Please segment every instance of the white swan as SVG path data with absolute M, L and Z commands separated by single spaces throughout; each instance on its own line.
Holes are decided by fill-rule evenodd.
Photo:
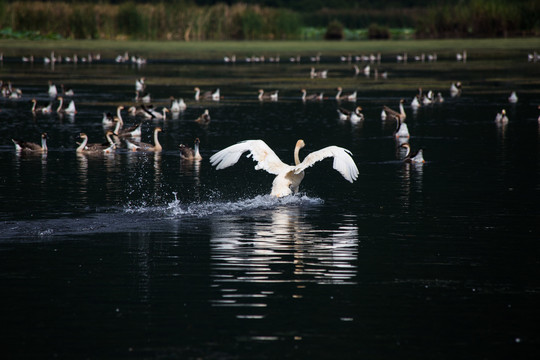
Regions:
M 243 153 L 249 152 L 248 157 L 252 157 L 257 163 L 255 167 L 256 171 L 262 169 L 272 174 L 276 175 L 272 185 L 271 195 L 277 197 L 282 197 L 298 192 L 299 186 L 304 177 L 304 170 L 319 161 L 329 157 L 334 157 L 333 168 L 339 172 L 347 181 L 352 182 L 357 179 L 359 173 L 358 169 L 351 156 L 352 154 L 349 150 L 336 146 L 329 146 L 317 151 L 310 153 L 301 163 L 299 157 L 299 150 L 305 146 L 304 140 L 298 140 L 295 147 L 294 154 L 295 166 L 284 164 L 270 147 L 263 140 L 247 140 L 226 148 L 213 155 L 210 159 L 211 164 L 218 170 L 226 168 L 235 164 Z
M 506 110 L 504 108 L 501 112 L 496 114 L 495 122 L 498 124 L 502 124 L 503 125 L 508 124 L 509 120 L 506 114 Z
M 425 161 L 423 157 L 423 150 L 419 149 L 417 152 L 411 153 L 411 148 L 409 144 L 405 143 L 400 146 L 407 149 L 407 151 L 403 160 L 404 162 L 417 163 L 425 163 Z
M 57 88 L 50 80 L 48 83 L 48 86 L 49 84 L 48 91 L 49 97 L 54 98 L 56 98 L 58 93 Z
M 518 102 L 518 97 L 516 93 L 516 91 L 512 91 L 512 92 L 508 99 L 510 103 L 514 103 L 514 104 Z

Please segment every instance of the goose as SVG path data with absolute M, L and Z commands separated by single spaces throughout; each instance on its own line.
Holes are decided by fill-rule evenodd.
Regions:
M 56 98 L 58 93 L 56 85 L 54 85 L 50 80 L 48 83 L 48 91 L 49 97 L 54 98 Z
M 35 114 L 35 113 L 48 114 L 52 113 L 52 103 L 49 103 L 49 105 L 45 107 L 37 106 L 37 102 L 35 98 L 31 100 L 33 104 L 31 111 Z
M 110 112 L 106 113 L 104 111 L 103 115 L 102 122 L 103 127 L 109 127 L 113 126 L 115 121 L 113 116 Z
M 504 108 L 501 112 L 496 114 L 495 122 L 498 124 L 504 125 L 508 123 L 509 121 L 509 120 L 506 114 L 506 110 Z
M 220 98 L 220 90 L 219 88 L 214 91 L 215 92 L 207 91 L 201 94 L 201 91 L 199 87 L 195 87 L 194 89 L 195 93 L 195 100 L 198 101 L 202 99 L 207 100 L 211 100 L 218 101 Z
M 315 93 L 307 95 L 307 93 L 306 89 L 303 89 L 301 90 L 302 94 L 302 101 L 310 101 L 323 100 L 323 93 Z
M 202 125 L 206 125 L 209 124 L 211 119 L 209 114 L 209 110 L 207 109 L 205 109 L 203 114 L 202 114 L 194 121 Z
M 344 148 L 336 146 L 329 146 L 308 154 L 301 163 L 299 157 L 299 150 L 305 146 L 304 140 L 298 140 L 295 147 L 294 154 L 295 165 L 288 165 L 282 162 L 270 147 L 262 140 L 247 140 L 230 146 L 214 154 L 210 159 L 211 164 L 218 170 L 223 169 L 236 164 L 243 153 L 249 152 L 248 157 L 252 157 L 257 163 L 255 167 L 256 171 L 262 169 L 276 176 L 274 180 L 271 192 L 271 196 L 282 197 L 298 192 L 300 184 L 304 177 L 304 170 L 313 165 L 317 162 L 326 158 L 333 157 L 333 168 L 339 172 L 346 180 L 352 183 L 358 178 L 359 171 L 352 157 L 352 153 L 348 150 Z
M 159 141 L 158 137 L 158 133 L 163 131 L 160 127 L 156 127 L 153 134 L 154 138 L 154 145 L 148 144 L 149 143 L 136 142 L 132 142 L 126 139 L 125 139 L 127 146 L 130 151 L 135 151 L 156 152 L 160 152 L 162 151 L 162 147 Z
M 62 95 L 65 96 L 74 96 L 74 91 L 71 89 L 67 89 L 66 91 L 64 84 L 61 84 Z
M 176 114 L 180 113 L 180 112 L 185 110 L 187 107 L 183 99 L 184 98 L 181 98 L 178 100 L 171 96 L 170 100 L 171 100 L 170 112 Z
M 338 115 L 339 120 L 343 121 L 348 120 L 351 112 L 350 111 L 343 108 L 339 108 L 337 109 Z
M 66 114 L 71 115 L 75 115 L 77 112 L 74 101 L 72 100 L 71 100 L 68 105 L 64 111 Z
M 127 129 L 122 129 L 123 125 L 124 125 L 123 121 L 121 117 L 114 117 L 114 120 L 116 123 L 115 129 L 113 131 L 114 135 L 118 136 L 119 137 L 140 137 L 142 133 L 141 129 L 142 127 L 142 123 L 139 123 Z
M 138 92 L 143 92 L 146 86 L 145 81 L 145 77 L 140 77 L 142 78 L 136 79 L 135 84 L 135 91 Z
M 417 110 L 417 109 L 422 106 L 421 105 L 418 99 L 418 96 L 415 96 L 411 102 L 411 106 L 413 110 Z
M 14 143 L 16 152 L 20 152 L 45 153 L 48 151 L 47 142 L 46 144 L 47 137 L 48 139 L 47 133 L 42 133 L 41 136 L 41 145 L 36 144 L 36 143 L 19 140 L 12 139 L 13 144 Z
M 356 123 L 364 120 L 364 116 L 362 112 L 361 114 L 362 108 L 363 107 L 357 106 L 354 111 L 350 114 L 349 118 L 351 122 Z
M 103 144 L 95 143 L 88 144 L 88 136 L 84 133 L 80 133 L 79 137 L 83 140 L 76 149 L 76 153 L 95 153 L 93 154 L 107 153 L 105 154 L 112 153 L 116 149 L 116 145 L 112 140 L 110 136 L 114 134 L 111 130 L 106 133 L 107 143 Z
M 314 67 L 311 67 L 310 76 L 311 79 L 317 78 L 321 78 L 326 79 L 328 74 L 328 70 L 326 70 L 316 71 Z
M 512 92 L 508 99 L 510 103 L 513 103 L 514 104 L 518 102 L 518 97 L 515 91 L 512 91 Z
M 140 106 L 149 116 L 150 114 L 150 118 L 155 119 L 166 119 L 166 113 L 170 112 L 168 111 L 170 110 L 165 107 L 163 107 L 161 112 L 156 111 L 152 106 L 148 107 L 147 108 L 144 104 Z
M 394 137 L 398 139 L 403 138 L 409 138 L 410 136 L 407 124 L 400 121 L 399 118 L 396 118 L 397 124 L 396 129 L 394 132 Z
M 455 97 L 461 94 L 462 90 L 462 86 L 461 82 L 457 81 L 459 82 L 452 83 L 450 87 L 450 91 L 451 97 Z
M 258 98 L 260 101 L 269 100 L 274 101 L 278 101 L 278 94 L 279 90 L 276 90 L 269 94 L 265 93 L 266 92 L 262 89 L 259 89 L 258 91 L 259 93 Z
M 404 162 L 415 163 L 425 163 L 425 161 L 423 157 L 423 151 L 424 150 L 420 149 L 416 152 L 411 153 L 411 148 L 409 144 L 405 143 L 400 146 L 406 148 L 407 151 L 403 160 Z
M 383 110 L 386 114 L 387 116 L 395 118 L 400 122 L 404 122 L 406 118 L 406 114 L 404 110 L 403 104 L 404 100 L 402 98 L 399 103 L 399 107 L 400 111 L 398 112 L 392 109 L 387 106 L 383 106 Z
M 146 119 L 152 119 L 152 114 L 147 111 L 148 110 L 143 109 L 143 106 L 137 106 L 139 107 L 131 106 L 128 110 L 128 114 L 131 116 L 142 116 Z
M 348 101 L 352 101 L 352 102 L 356 101 L 357 97 L 357 93 L 356 89 L 353 93 L 350 94 L 342 95 L 343 90 L 342 87 L 338 87 L 337 90 L 338 91 L 335 97 L 337 101 L 343 100 Z
M 197 137 L 194 142 L 194 146 L 193 149 L 182 144 L 179 145 L 180 153 L 181 158 L 185 160 L 194 161 L 198 161 L 202 160 L 202 156 L 200 154 L 199 149 L 200 141 Z

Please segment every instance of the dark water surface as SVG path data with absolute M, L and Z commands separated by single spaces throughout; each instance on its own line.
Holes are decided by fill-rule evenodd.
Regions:
M 308 79 L 310 64 L 221 65 L 217 64 L 149 64 L 141 68 L 113 63 L 45 66 L 8 62 L 1 65 L 0 78 L 23 90 L 22 100 L 0 99 L 0 282 L 2 289 L 3 358 L 115 359 L 119 358 L 242 359 L 354 358 L 359 359 L 503 359 L 536 358 L 540 355 L 540 230 L 540 144 L 539 139 L 540 65 L 521 58 L 476 61 L 473 54 L 465 65 L 445 58 L 433 63 L 398 64 L 388 58 L 376 67 L 390 72 L 388 80 L 352 76 L 351 64 L 329 63 L 329 79 Z M 351 149 L 361 174 L 352 185 L 333 170 L 329 159 L 307 170 L 299 195 L 278 200 L 269 197 L 273 176 L 253 169 L 255 162 L 243 158 L 236 166 L 216 172 L 207 159 L 218 150 L 245 139 L 264 139 L 286 163 L 293 163 L 292 150 L 299 137 L 307 143 L 300 156 L 332 144 Z M 111 155 L 75 155 L 79 132 L 87 133 L 91 142 L 103 142 L 102 113 L 134 105 L 134 81 L 144 75 L 155 106 L 168 106 L 169 96 L 184 97 L 189 107 L 175 119 L 144 121 L 142 140 L 150 143 L 153 127 L 162 126 L 163 153 L 128 153 L 124 148 Z M 424 148 L 425 164 L 406 164 L 393 136 L 394 122 L 379 118 L 383 104 L 397 109 L 399 100 L 404 97 L 412 149 Z M 356 125 L 338 120 L 337 106 L 353 109 L 353 104 L 326 99 L 322 102 L 302 103 L 299 90 L 304 87 L 333 96 L 338 85 L 350 92 L 356 88 L 366 120 Z M 47 80 L 75 89 L 76 116 L 32 115 L 30 99 L 48 103 Z M 38 142 L 42 132 L 48 132 L 48 154 L 16 154 L 11 138 Z M 446 102 L 413 110 L 409 105 L 418 87 L 443 93 Z M 177 147 L 181 142 L 190 145 L 200 137 L 203 162 L 182 161 Z M 223 97 L 219 102 L 192 100 L 195 85 L 207 90 L 220 86 Z M 280 90 L 279 102 L 258 102 L 257 89 Z M 494 124 L 495 114 L 505 107 L 511 121 L 505 127 Z M 451 99 L 448 88 L 453 81 L 463 81 L 463 95 Z M 207 108 L 213 120 L 204 128 L 193 121 Z M 518 92 L 519 103 L 510 105 L 507 99 L 513 89 Z M 122 112 L 127 127 L 139 120 Z

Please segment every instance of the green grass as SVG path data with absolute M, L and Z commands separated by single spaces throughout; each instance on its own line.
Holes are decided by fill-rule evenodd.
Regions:
M 76 53 L 83 55 L 89 52 L 100 53 L 105 57 L 113 57 L 126 51 L 130 53 L 153 58 L 198 59 L 219 59 L 225 55 L 235 54 L 241 56 L 261 55 L 272 56 L 278 54 L 283 58 L 295 55 L 312 55 L 320 51 L 325 56 L 379 52 L 383 54 L 393 54 L 407 52 L 411 54 L 436 52 L 441 55 L 449 54 L 466 49 L 477 56 L 483 54 L 492 54 L 502 50 L 507 51 L 531 52 L 540 50 L 540 38 L 516 38 L 514 39 L 480 39 L 416 40 L 346 41 L 214 41 L 192 42 L 170 41 L 122 41 L 100 40 L 44 40 L 40 41 L 20 40 L 0 40 L 0 46 L 5 56 L 18 56 L 25 55 L 44 56 L 49 54 L 53 50 L 58 54 L 69 55 Z

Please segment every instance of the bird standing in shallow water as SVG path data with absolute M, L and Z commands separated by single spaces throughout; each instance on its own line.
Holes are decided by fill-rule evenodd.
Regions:
M 333 157 L 333 168 L 339 172 L 345 179 L 351 183 L 357 179 L 359 172 L 349 150 L 336 146 L 329 146 L 317 151 L 311 153 L 305 157 L 301 162 L 299 158 L 299 150 L 305 146 L 304 140 L 298 140 L 295 147 L 294 154 L 295 165 L 288 165 L 282 162 L 270 147 L 262 140 L 247 140 L 226 148 L 213 155 L 210 159 L 211 164 L 218 170 L 223 169 L 236 164 L 243 153 L 249 152 L 248 157 L 252 157 L 257 163 L 255 170 L 264 170 L 272 174 L 276 175 L 272 185 L 271 195 L 277 197 L 281 197 L 293 194 L 298 192 L 300 184 L 304 177 L 304 170 L 313 165 L 317 162 L 326 158 Z

